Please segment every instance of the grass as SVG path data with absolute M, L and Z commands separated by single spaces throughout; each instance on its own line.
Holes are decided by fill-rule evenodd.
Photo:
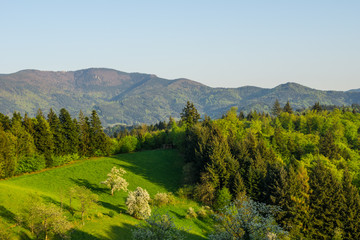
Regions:
M 99 196 L 98 206 L 90 210 L 85 225 L 81 224 L 80 214 L 71 215 L 68 211 L 65 211 L 69 219 L 74 223 L 75 227 L 71 235 L 73 239 L 131 239 L 131 229 L 140 222 L 126 213 L 125 201 L 128 193 L 122 192 L 116 192 L 113 197 L 109 189 L 99 183 L 105 180 L 107 174 L 113 166 L 122 167 L 128 172 L 123 176 L 129 183 L 128 190 L 133 191 L 139 186 L 147 190 L 152 197 L 159 192 L 175 192 L 181 184 L 183 159 L 176 150 L 154 150 L 135 153 L 117 155 L 112 157 L 96 158 L 85 160 L 59 168 L 52 169 L 39 173 L 21 176 L 6 180 L 0 181 L 0 218 L 11 227 L 14 239 L 25 239 L 32 235 L 25 229 L 16 225 L 16 216 L 20 213 L 30 194 L 40 195 L 45 202 L 51 202 L 60 206 L 62 201 L 66 210 L 70 201 L 65 195 L 69 188 L 77 185 L 86 187 Z M 176 198 L 176 204 L 159 208 L 153 207 L 153 211 L 161 213 L 167 213 L 174 218 L 175 224 L 188 230 L 186 234 L 189 239 L 204 239 L 211 229 L 212 222 L 210 218 L 203 220 L 185 218 L 187 208 L 192 207 L 196 210 L 200 208 L 198 204 L 192 201 Z M 75 201 L 73 206 L 78 209 L 78 205 Z M 110 211 L 116 213 L 111 217 Z

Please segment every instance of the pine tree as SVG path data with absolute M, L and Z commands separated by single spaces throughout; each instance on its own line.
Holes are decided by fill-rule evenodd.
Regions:
M 280 104 L 277 98 L 272 108 L 272 112 L 273 116 L 279 116 L 282 111 Z
M 343 175 L 343 180 L 342 182 L 345 199 L 344 209 L 342 217 L 344 234 L 344 239 L 360 239 L 360 198 L 358 189 L 352 184 L 352 179 L 349 170 L 346 168 Z
M 291 114 L 293 113 L 293 109 L 292 108 L 290 105 L 289 101 L 288 100 L 283 109 L 283 111 L 288 113 Z
M 181 118 L 181 121 L 185 124 L 187 128 L 189 128 L 195 124 L 197 123 L 200 118 L 200 115 L 192 102 L 187 101 L 187 103 L 185 107 L 180 114 Z
M 310 237 L 314 239 L 327 239 L 333 237 L 336 229 L 342 229 L 341 217 L 344 206 L 344 197 L 342 189 L 342 186 L 329 169 L 328 170 L 321 161 L 317 161 L 311 172 L 309 183 L 312 191 L 310 195 L 310 214 L 309 229 Z
M 66 146 L 65 148 L 66 141 L 62 127 L 62 126 L 59 119 L 56 114 L 51 108 L 48 114 L 48 120 L 50 128 L 51 131 L 53 135 L 54 149 L 54 154 L 57 155 L 62 155 L 66 154 Z
M 92 145 L 91 134 L 91 130 L 89 118 L 84 115 L 82 111 L 80 111 L 79 116 L 79 120 L 78 124 L 79 128 L 79 151 L 81 155 L 86 156 L 90 156 L 94 153 L 94 149 Z
M 52 164 L 52 155 L 54 147 L 53 138 L 52 132 L 51 132 L 49 124 L 45 119 L 41 111 L 40 109 L 36 117 L 36 123 L 34 127 L 34 142 L 37 149 L 40 154 L 44 154 L 45 157 L 47 162 L 47 166 L 51 166 Z
M 90 119 L 90 128 L 91 144 L 95 151 L 98 150 L 103 154 L 107 154 L 109 150 L 108 147 L 109 147 L 109 143 L 107 137 L 103 131 L 103 127 L 102 127 L 100 119 L 96 111 L 94 110 L 93 109 Z
M 64 149 L 64 153 L 67 154 L 72 154 L 77 152 L 78 140 L 78 134 L 76 125 L 73 121 L 68 111 L 64 108 L 63 107 L 60 111 L 59 118 L 61 124 L 61 128 L 63 133 Z

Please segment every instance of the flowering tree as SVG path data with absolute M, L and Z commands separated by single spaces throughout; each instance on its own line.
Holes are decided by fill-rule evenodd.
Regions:
M 114 191 L 118 191 L 123 190 L 126 192 L 127 190 L 128 182 L 122 177 L 126 172 L 125 170 L 121 168 L 117 168 L 114 166 L 111 170 L 111 172 L 107 174 L 108 178 L 104 181 L 100 183 L 107 185 L 106 186 L 110 187 L 111 191 L 111 194 L 113 197 Z
M 148 218 L 151 214 L 151 209 L 148 203 L 150 199 L 148 192 L 140 187 L 136 187 L 138 188 L 134 191 L 129 193 L 129 195 L 126 201 L 126 204 L 128 209 L 128 213 L 136 218 L 140 219 L 144 219 Z
M 280 210 L 275 206 L 269 206 L 265 204 L 257 202 L 243 196 L 243 198 L 230 204 L 222 210 L 220 214 L 216 215 L 216 219 L 219 223 L 215 232 L 209 236 L 209 240 L 216 240 L 220 239 L 224 240 L 251 239 L 267 239 L 269 240 L 282 239 L 287 236 L 287 232 L 283 231 L 281 227 L 276 224 L 273 214 Z

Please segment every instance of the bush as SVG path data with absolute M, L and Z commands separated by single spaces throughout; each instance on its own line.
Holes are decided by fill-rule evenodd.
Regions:
M 181 240 L 185 238 L 184 233 L 183 234 L 184 229 L 177 228 L 173 222 L 172 218 L 167 215 L 162 215 L 154 214 L 153 216 L 145 220 L 145 223 L 138 224 L 132 232 L 132 239 L 137 240 Z
M 137 147 L 138 143 L 138 139 L 136 137 L 132 136 L 126 136 L 119 140 L 120 152 L 123 153 L 127 153 L 135 151 Z
M 175 202 L 175 198 L 171 192 L 169 193 L 157 193 L 155 196 L 153 201 L 155 205 L 159 207 L 164 206 L 169 204 L 173 204 Z
M 46 161 L 44 156 L 42 155 L 36 155 L 32 156 L 26 157 L 21 158 L 18 164 L 17 171 L 16 173 L 18 174 L 32 172 L 41 170 L 45 168 L 46 166 Z
M 52 166 L 61 166 L 73 161 L 77 160 L 81 158 L 77 153 L 73 154 L 70 154 L 62 156 L 54 156 L 52 157 L 53 163 L 52 161 Z
M 197 214 L 192 207 L 189 207 L 188 211 L 187 209 L 187 215 L 184 217 L 188 219 L 193 218 L 197 218 Z
M 210 207 L 206 206 L 202 206 L 197 213 L 198 217 L 202 218 L 206 218 L 209 215 L 213 214 L 213 212 Z
M 279 211 L 279 208 L 275 206 L 269 206 L 262 203 L 259 203 L 245 197 L 232 203 L 223 209 L 220 214 L 215 215 L 215 219 L 220 223 L 216 226 L 216 231 L 209 236 L 209 240 L 213 240 L 252 239 L 282 239 L 287 237 L 288 233 L 284 231 L 280 226 L 276 224 L 273 214 Z
M 112 218 L 115 216 L 115 212 L 113 211 L 109 211 L 108 215 Z
M 186 185 L 183 187 L 178 189 L 177 194 L 180 198 L 186 199 L 190 199 L 192 197 L 194 189 L 194 187 L 190 185 Z
M 231 200 L 232 197 L 228 188 L 224 187 L 218 193 L 214 204 L 214 208 L 217 210 L 219 210 L 230 204 Z
M 128 213 L 138 219 L 144 219 L 148 218 L 151 214 L 151 209 L 149 205 L 150 196 L 146 190 L 141 188 L 142 187 L 136 187 L 138 188 L 134 191 L 129 193 L 129 195 L 126 201 L 126 204 L 128 209 Z

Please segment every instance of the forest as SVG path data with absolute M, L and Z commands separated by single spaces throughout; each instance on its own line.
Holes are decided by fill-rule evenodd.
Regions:
M 258 208 L 257 219 L 272 215 L 270 227 L 279 226 L 272 230 L 279 237 L 294 239 L 360 239 L 360 114 L 352 108 L 336 107 L 328 109 L 316 102 L 312 108 L 294 112 L 289 102 L 283 107 L 276 101 L 270 114 L 252 112 L 245 114 L 232 107 L 221 119 L 213 120 L 206 116 L 201 117 L 194 105 L 188 102 L 181 113 L 181 119 L 177 121 L 170 117 L 169 122 L 160 122 L 154 125 L 143 125 L 111 131 L 111 138 L 105 134 L 95 109 L 89 117 L 80 112 L 78 119 L 72 118 L 66 109 L 60 109 L 59 117 L 51 108 L 46 117 L 39 109 L 35 119 L 15 113 L 11 118 L 0 113 L 0 177 L 5 178 L 66 164 L 70 162 L 92 156 L 105 156 L 122 153 L 161 148 L 176 148 L 183 155 L 185 162 L 182 168 L 183 185 L 177 193 L 211 208 L 217 213 L 217 234 L 209 235 L 210 239 L 253 239 L 245 230 L 240 233 L 233 232 L 226 223 L 226 218 L 231 219 L 231 207 L 240 207 L 245 202 Z

